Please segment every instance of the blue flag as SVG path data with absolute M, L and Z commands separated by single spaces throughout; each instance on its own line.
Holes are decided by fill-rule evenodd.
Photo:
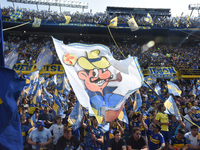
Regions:
M 192 94 L 196 97 L 197 94 L 196 91 L 195 85 L 193 85 L 193 89 Z
M 155 92 L 159 95 L 161 95 L 161 88 L 157 82 L 155 89 Z
M 1 10 L 1 3 L 0 6 L 0 66 L 3 66 L 4 68 L 4 50 L 3 46 L 4 48 L 3 39 L 3 31 L 2 28 L 3 30 L 2 25 L 2 17 L 1 13 L 2 15 Z
M 35 64 L 38 69 L 40 70 L 45 64 L 45 63 L 49 63 L 51 62 L 47 62 L 51 59 L 51 57 L 53 54 L 50 49 L 48 45 L 44 48 L 43 49 L 38 56 L 36 62 L 36 64 Z
M 0 121 L 1 119 L 0 128 L 0 149 L 16 149 L 14 150 L 22 149 L 23 144 L 21 130 L 20 121 L 17 109 L 17 101 L 25 84 L 26 84 L 24 79 L 18 77 L 18 76 L 14 70 L 11 70 L 6 68 L 0 67 L 0 81 L 1 85 L 0 90 Z
M 10 19 L 13 20 L 21 19 L 23 16 L 23 14 L 21 8 L 20 9 L 16 9 L 14 12 L 10 12 L 9 15 L 10 15 Z
M 135 99 L 133 107 L 134 112 L 137 112 L 142 105 L 142 101 L 141 96 L 139 90 L 137 90 L 135 94 Z
M 12 69 L 15 63 L 17 62 L 18 58 L 18 54 L 16 49 L 12 51 L 4 58 L 5 62 L 5 67 L 11 69 Z
M 81 124 L 81 120 L 83 116 L 83 114 L 82 107 L 78 101 L 77 101 L 75 106 L 71 113 L 70 114 L 69 119 L 68 117 L 68 121 L 71 125 L 72 123 L 72 127 L 74 131 L 78 129 L 81 125 L 80 122 Z
M 58 115 L 61 115 L 63 118 L 63 110 L 60 102 L 58 98 L 54 95 L 53 96 L 54 100 L 53 111 L 55 118 L 57 114 Z
M 167 84 L 169 93 L 173 94 L 175 96 L 181 96 L 182 91 L 181 91 L 177 85 L 169 81 L 167 81 Z
M 176 104 L 171 95 L 170 96 L 167 100 L 166 100 L 164 104 L 166 108 L 166 109 L 165 113 L 176 116 L 177 120 L 181 120 L 180 114 Z

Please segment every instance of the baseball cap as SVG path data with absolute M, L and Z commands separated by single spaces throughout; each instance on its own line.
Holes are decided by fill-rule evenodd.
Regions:
M 196 109 L 198 108 L 194 106 L 193 107 L 192 105 L 191 110 Z
M 36 123 L 36 127 L 35 125 L 36 128 L 40 127 L 44 127 L 45 126 L 43 120 L 38 120 Z

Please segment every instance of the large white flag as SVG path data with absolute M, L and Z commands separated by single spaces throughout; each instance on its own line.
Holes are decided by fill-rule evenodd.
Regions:
M 124 60 L 118 61 L 113 58 L 108 47 L 104 45 L 98 44 L 94 44 L 90 45 L 86 44 L 74 43 L 67 45 L 60 41 L 54 38 L 53 37 L 54 44 L 58 55 L 67 75 L 71 85 L 81 105 L 89 110 L 90 115 L 95 115 L 100 124 L 103 120 L 109 122 L 117 118 L 124 105 L 125 100 L 129 97 L 130 94 L 134 92 L 141 87 L 143 80 L 143 74 L 142 74 L 136 57 L 128 58 Z

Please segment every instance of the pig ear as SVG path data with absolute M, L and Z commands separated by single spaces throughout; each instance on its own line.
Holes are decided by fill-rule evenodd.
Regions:
M 88 77 L 87 73 L 83 71 L 79 71 L 78 74 L 79 78 L 82 80 L 84 80 Z

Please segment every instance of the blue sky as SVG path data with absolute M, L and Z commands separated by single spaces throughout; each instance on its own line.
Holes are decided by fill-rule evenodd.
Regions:
M 89 8 L 85 10 L 85 12 L 89 12 L 91 9 L 93 13 L 98 12 L 103 12 L 105 11 L 107 6 L 124 7 L 128 7 L 147 8 L 171 8 L 172 17 L 173 16 L 180 16 L 184 11 L 184 15 L 190 15 L 191 11 L 192 10 L 188 10 L 188 5 L 191 4 L 195 4 L 199 3 L 200 5 L 200 1 L 198 0 L 153 0 L 114 0 L 116 1 L 110 0 L 79 0 L 80 2 L 84 2 L 88 3 Z M 28 8 L 32 9 L 36 9 L 36 5 L 24 4 L 19 3 L 15 3 L 15 6 Z M 82 10 L 83 9 L 74 8 L 62 7 L 62 11 L 69 11 L 74 12 L 78 11 L 81 12 Z M 1 7 L 8 6 L 12 6 L 14 5 L 10 2 L 7 2 L 7 0 L 1 0 Z M 47 10 L 48 8 L 48 6 L 40 5 L 39 5 L 39 10 Z M 50 8 L 53 10 L 60 11 L 59 7 L 54 7 L 56 6 Z M 198 14 L 197 10 L 194 10 L 193 12 L 193 16 L 197 16 Z

